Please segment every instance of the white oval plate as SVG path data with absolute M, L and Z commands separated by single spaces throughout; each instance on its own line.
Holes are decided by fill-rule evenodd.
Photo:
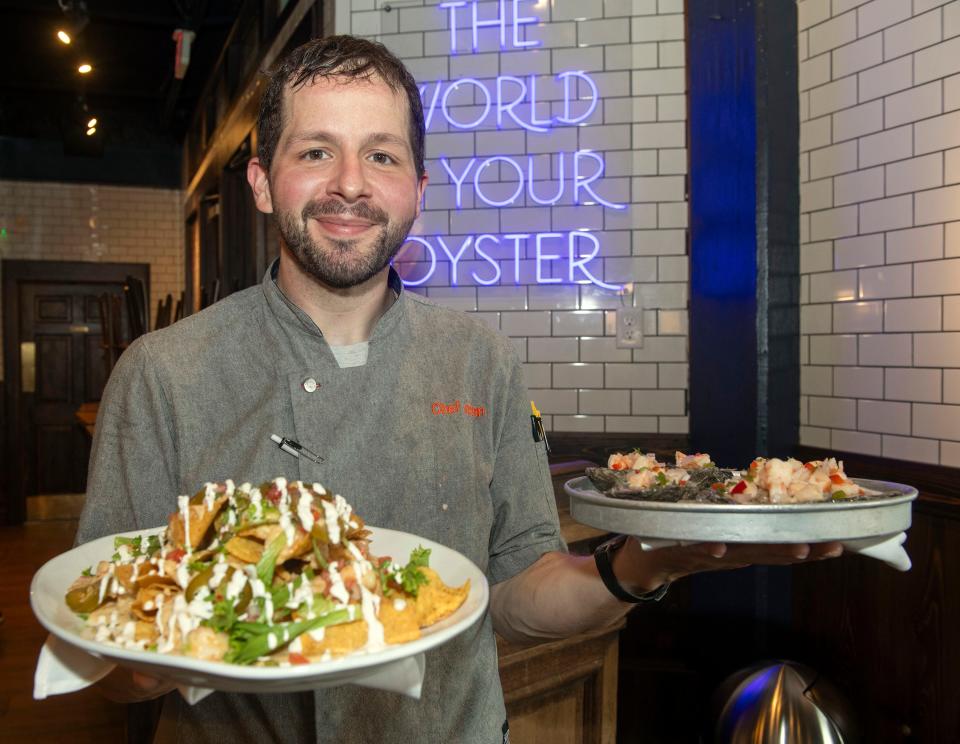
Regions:
M 489 598 L 488 582 L 480 569 L 462 554 L 425 538 L 403 532 L 367 526 L 372 531 L 371 546 L 374 555 L 391 557 L 403 563 L 412 550 L 420 546 L 431 549 L 430 564 L 449 586 L 459 586 L 470 579 L 470 591 L 463 605 L 449 617 L 423 630 L 420 639 L 368 653 L 356 653 L 322 662 L 281 667 L 261 667 L 234 665 L 148 651 L 130 650 L 80 637 L 85 623 L 67 607 L 64 599 L 67 589 L 85 567 L 107 559 L 114 553 L 114 536 L 108 536 L 77 547 L 48 561 L 33 577 L 30 595 L 31 606 L 40 623 L 51 633 L 65 642 L 94 656 L 184 685 L 234 692 L 290 692 L 344 684 L 375 673 L 380 667 L 437 647 L 473 626 L 484 614 Z M 123 533 L 127 536 L 154 534 L 160 529 Z
M 911 503 L 917 496 L 917 490 L 910 485 L 865 479 L 852 479 L 863 487 L 880 491 L 899 491 L 904 495 L 862 501 L 791 504 L 721 504 L 686 502 L 658 502 L 607 497 L 596 490 L 586 475 L 566 481 L 565 490 L 570 496 L 570 510 L 572 518 L 584 524 L 609 531 L 650 538 L 705 542 L 802 543 L 849 540 L 894 534 L 906 530 L 911 525 Z

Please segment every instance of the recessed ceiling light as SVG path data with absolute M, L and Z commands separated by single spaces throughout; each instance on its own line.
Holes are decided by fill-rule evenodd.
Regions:
M 66 45 L 70 44 L 72 40 L 70 35 L 63 29 L 58 30 L 56 35 L 60 42 Z
M 80 74 L 87 74 L 91 72 L 93 68 L 89 63 L 82 63 L 77 69 Z

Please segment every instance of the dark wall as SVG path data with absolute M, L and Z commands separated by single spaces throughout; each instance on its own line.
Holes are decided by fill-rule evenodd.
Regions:
M 79 143 L 75 147 L 62 141 L 0 137 L 0 175 L 1 179 L 94 183 L 114 185 L 181 188 L 181 148 L 174 143 L 152 143 L 144 148 L 126 144 Z M 74 152 L 87 154 L 67 154 L 68 147 Z

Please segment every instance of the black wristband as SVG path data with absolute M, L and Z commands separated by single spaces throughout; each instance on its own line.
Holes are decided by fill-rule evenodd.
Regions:
M 640 595 L 636 595 L 629 592 L 620 584 L 613 571 L 612 562 L 613 553 L 621 547 L 627 540 L 627 535 L 618 535 L 597 547 L 594 553 L 595 562 L 601 579 L 606 587 L 614 597 L 623 602 L 636 603 L 661 600 L 667 593 L 669 586 L 668 582 L 653 590 Z

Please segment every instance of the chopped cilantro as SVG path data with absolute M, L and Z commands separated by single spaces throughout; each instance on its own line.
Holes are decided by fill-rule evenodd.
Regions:
M 660 472 L 661 473 L 657 473 L 657 483 L 662 486 L 667 485 L 668 479 L 664 473 Z
M 416 597 L 420 585 L 428 583 L 427 576 L 419 569 L 429 565 L 430 549 L 420 546 L 411 552 L 409 562 L 396 574 L 396 580 L 407 594 Z
M 93 576 L 92 566 L 88 566 L 81 572 L 83 576 L 87 576 L 88 577 Z

